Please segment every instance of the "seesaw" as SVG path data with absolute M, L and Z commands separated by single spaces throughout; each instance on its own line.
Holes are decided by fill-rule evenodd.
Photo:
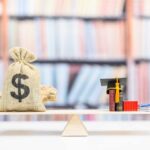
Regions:
M 96 109 L 91 110 L 90 108 L 90 110 L 86 109 L 88 110 L 48 110 L 45 112 L 0 112 L 0 115 L 71 115 L 71 117 L 67 123 L 67 124 L 64 129 L 62 133 L 62 136 L 88 136 L 88 132 L 82 121 L 80 120 L 79 115 L 112 115 L 147 115 L 145 114 L 150 115 L 150 111 L 137 111 L 115 112 L 111 112 L 107 110 L 94 110 Z

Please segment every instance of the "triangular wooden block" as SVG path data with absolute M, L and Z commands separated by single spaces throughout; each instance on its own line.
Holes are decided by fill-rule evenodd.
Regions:
M 88 133 L 84 125 L 80 119 L 79 116 L 75 115 L 73 115 L 69 121 L 64 129 L 63 134 L 62 132 L 62 136 L 88 136 Z

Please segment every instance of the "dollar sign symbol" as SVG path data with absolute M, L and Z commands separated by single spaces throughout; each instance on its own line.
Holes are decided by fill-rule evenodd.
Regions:
M 19 102 L 23 102 L 21 101 L 28 96 L 30 92 L 30 91 L 29 87 L 21 83 L 21 80 L 25 80 L 28 79 L 28 76 L 23 74 L 17 74 L 13 76 L 12 80 L 12 84 L 18 89 L 18 93 L 17 94 L 14 92 L 10 92 L 11 96 L 14 98 L 19 100 Z M 24 91 L 24 93 L 21 93 L 21 89 L 25 90 Z M 18 81 L 18 82 L 15 81 L 19 80 Z

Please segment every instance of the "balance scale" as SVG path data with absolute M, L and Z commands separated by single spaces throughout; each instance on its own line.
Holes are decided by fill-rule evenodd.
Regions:
M 128 111 L 122 112 L 124 111 L 116 112 L 111 112 L 107 110 L 100 110 L 92 109 L 94 110 L 89 109 L 83 110 L 67 110 L 69 109 L 63 110 L 58 110 L 54 109 L 56 110 L 48 110 L 45 112 L 0 112 L 0 115 L 71 115 L 71 117 L 68 121 L 62 133 L 62 136 L 88 136 L 88 132 L 82 121 L 80 120 L 79 115 L 112 115 L 146 115 L 146 114 L 150 115 L 150 111 Z

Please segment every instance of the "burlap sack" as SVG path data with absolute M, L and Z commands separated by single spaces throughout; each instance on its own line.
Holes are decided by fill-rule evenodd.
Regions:
M 40 88 L 40 78 L 38 70 L 32 65 L 30 63 L 34 61 L 35 57 L 32 53 L 27 50 L 23 48 L 15 47 L 17 48 L 13 48 L 10 50 L 10 54 L 11 58 L 16 62 L 13 63 L 9 66 L 4 85 L 4 87 L 0 104 L 0 111 L 44 111 L 46 110 L 41 99 Z

